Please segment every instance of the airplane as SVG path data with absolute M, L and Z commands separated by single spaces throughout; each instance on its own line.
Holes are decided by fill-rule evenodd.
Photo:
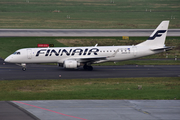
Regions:
M 146 56 L 159 53 L 162 52 L 173 49 L 172 48 L 164 45 L 168 29 L 169 21 L 162 21 L 159 25 L 153 32 L 147 40 L 143 42 L 136 45 L 122 46 L 100 46 L 96 45 L 91 47 L 58 47 L 36 48 L 28 48 L 20 49 L 15 52 L 9 56 L 4 60 L 5 62 L 12 63 L 21 64 L 23 72 L 24 71 L 26 70 L 26 64 L 29 63 L 58 63 L 59 66 L 65 68 L 76 69 L 82 65 L 85 70 L 89 70 L 89 71 L 93 70 L 92 64 L 100 63 L 105 62 L 114 62 L 128 60 Z

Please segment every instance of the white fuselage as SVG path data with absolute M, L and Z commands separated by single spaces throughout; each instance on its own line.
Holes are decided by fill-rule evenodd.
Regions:
M 75 60 L 79 62 L 84 62 L 83 58 L 90 58 L 107 57 L 106 60 L 100 60 L 93 63 L 96 63 L 112 61 L 119 61 L 132 59 L 149 55 L 155 54 L 164 51 L 151 51 L 149 48 L 141 46 L 99 46 L 97 47 L 61 47 L 41 48 L 26 48 L 15 51 L 17 52 L 15 53 L 19 52 L 19 54 L 13 54 L 6 58 L 6 61 L 12 63 L 63 63 L 63 61 L 67 59 L 71 59 Z M 113 56 L 111 55 L 116 54 Z

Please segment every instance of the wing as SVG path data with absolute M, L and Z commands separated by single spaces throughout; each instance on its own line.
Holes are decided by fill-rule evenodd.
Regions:
M 111 56 L 99 56 L 95 57 L 97 56 L 93 57 L 86 56 L 84 57 L 73 58 L 63 59 L 59 60 L 58 63 L 63 63 L 63 61 L 68 60 L 73 60 L 77 61 L 81 63 L 97 63 L 104 62 L 108 61 L 109 58 L 115 57 L 117 53 L 119 50 L 118 48 Z
M 72 58 L 68 60 L 75 60 L 79 62 L 88 63 L 93 63 L 98 61 L 102 61 L 103 59 L 103 61 L 107 59 L 107 57 L 88 57 L 84 58 Z
M 108 60 L 108 58 L 115 57 L 117 53 L 119 50 L 118 48 L 111 56 L 107 56 L 95 57 L 91 57 L 79 58 L 75 59 L 77 58 L 71 60 L 76 60 L 80 62 L 84 62 L 88 63 L 86 62 L 91 63 L 97 63 L 104 62 Z

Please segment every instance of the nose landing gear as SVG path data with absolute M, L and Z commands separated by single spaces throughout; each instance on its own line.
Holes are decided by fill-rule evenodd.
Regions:
M 26 63 L 22 63 L 21 66 L 22 66 L 22 70 L 25 71 L 26 71 Z

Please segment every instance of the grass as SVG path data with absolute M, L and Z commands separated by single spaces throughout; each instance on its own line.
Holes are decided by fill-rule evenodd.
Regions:
M 170 20 L 171 22 L 169 28 L 180 28 L 180 4 L 178 0 L 150 0 L 152 1 L 146 0 L 112 0 L 115 2 L 113 3 L 109 0 L 66 0 L 67 1 L 61 0 L 27 0 L 0 0 L 0 28 L 58 28 L 73 29 L 71 28 L 80 29 L 86 28 L 89 29 L 98 29 L 102 28 L 111 29 L 139 28 L 155 28 L 161 21 L 166 20 Z
M 4 37 L 6 38 L 0 38 L 0 57 L 4 58 L 13 53 L 17 50 L 23 48 L 36 48 L 37 46 L 37 44 L 53 44 L 56 46 L 54 47 L 61 46 L 59 47 L 64 47 L 65 45 L 56 41 L 55 38 L 51 37 L 53 38 L 47 37 L 6 37 L 8 38 Z
M 97 79 L 69 79 L 47 80 L 31 80 L 25 81 L 27 80 L 0 81 L 0 100 L 39 100 L 74 99 L 156 99 L 167 100 L 180 99 L 180 93 L 179 95 L 180 85 L 180 77 L 171 77 L 169 78 L 109 78 L 103 79 L 105 78 Z M 138 85 L 143 85 L 141 90 L 138 89 Z

